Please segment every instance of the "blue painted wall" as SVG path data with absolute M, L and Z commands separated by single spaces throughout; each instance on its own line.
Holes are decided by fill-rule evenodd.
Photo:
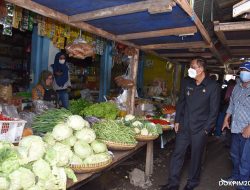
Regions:
M 31 62 L 31 71 L 32 77 L 31 88 L 36 85 L 39 80 L 40 74 L 42 70 L 47 70 L 48 68 L 49 50 L 50 43 L 50 39 L 38 35 L 38 28 L 35 26 L 33 30 L 32 37 L 32 43 Z
M 99 100 L 100 102 L 105 101 L 104 95 L 105 97 L 110 91 L 111 76 L 112 64 L 112 54 L 111 56 L 112 45 L 110 41 L 106 46 L 105 49 L 104 53 L 101 58 L 100 75 L 100 85 L 99 96 Z

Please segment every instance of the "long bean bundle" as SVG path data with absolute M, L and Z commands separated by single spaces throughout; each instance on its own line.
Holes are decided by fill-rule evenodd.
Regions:
M 50 132 L 53 130 L 54 126 L 58 124 L 58 123 L 65 122 L 68 117 L 73 114 L 70 111 L 63 108 L 61 109 L 51 109 L 41 114 L 36 116 L 32 125 L 32 127 L 35 133 L 43 133 Z
M 102 139 L 100 140 L 105 140 L 119 143 L 134 144 L 136 143 L 135 134 L 134 130 L 131 128 L 127 127 L 121 123 L 117 123 L 116 121 L 110 120 L 106 120 L 99 123 L 96 123 L 93 127 L 93 128 L 95 131 L 97 138 Z

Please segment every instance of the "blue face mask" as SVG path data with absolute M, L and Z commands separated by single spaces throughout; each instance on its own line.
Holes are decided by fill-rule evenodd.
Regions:
M 240 78 L 242 81 L 243 82 L 249 82 L 250 80 L 250 72 L 246 71 L 241 71 L 240 74 Z

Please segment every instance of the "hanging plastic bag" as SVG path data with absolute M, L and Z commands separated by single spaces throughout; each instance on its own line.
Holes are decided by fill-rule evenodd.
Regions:
M 123 104 L 127 102 L 128 92 L 128 90 L 127 89 L 123 89 L 123 91 L 117 98 L 118 103 Z

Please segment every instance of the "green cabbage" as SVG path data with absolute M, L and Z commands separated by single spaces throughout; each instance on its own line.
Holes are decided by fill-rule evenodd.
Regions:
M 84 164 L 95 164 L 107 161 L 111 159 L 111 155 L 108 153 L 101 153 L 99 154 L 91 155 L 84 160 L 83 163 Z
M 45 156 L 45 160 L 49 162 L 51 166 L 67 166 L 70 162 L 70 160 L 73 155 L 73 153 L 68 146 L 60 143 L 56 143 L 54 146 L 48 149 Z
M 0 177 L 0 190 L 8 190 L 10 185 L 10 182 L 6 179 L 8 178 L 2 177 Z
M 43 138 L 44 141 L 49 145 L 53 146 L 56 142 L 56 141 L 52 135 L 53 134 L 49 132 L 45 134 Z
M 76 130 L 80 130 L 85 127 L 90 127 L 90 124 L 80 116 L 78 115 L 71 115 L 73 116 L 69 116 L 67 121 L 67 125 L 71 127 L 72 129 Z
M 70 162 L 70 164 L 73 164 L 78 165 L 83 164 L 83 160 L 76 155 L 75 154 L 71 157 Z
M 50 166 L 45 160 L 41 159 L 39 160 L 34 162 L 33 165 L 33 171 L 35 175 L 42 179 L 47 179 L 50 174 L 51 174 L 51 170 Z
M 10 173 L 19 168 L 20 164 L 20 158 L 18 152 L 11 147 L 6 144 L 0 149 L 0 172 L 7 173 L 7 174 Z
M 57 141 L 61 141 L 68 138 L 73 134 L 73 131 L 68 125 L 61 123 L 59 124 L 58 124 L 53 128 L 52 135 Z
M 81 130 L 76 132 L 75 137 L 76 135 L 76 138 L 87 143 L 90 143 L 94 141 L 96 137 L 96 135 L 93 129 L 89 128 L 84 128 Z
M 35 176 L 31 171 L 31 170 L 21 167 L 17 170 L 16 170 L 9 175 L 10 181 L 10 189 L 12 190 L 16 190 L 27 189 L 35 185 Z
M 84 159 L 93 154 L 93 150 L 91 148 L 89 144 L 83 141 L 77 141 L 74 146 L 74 150 L 76 155 L 80 157 L 82 159 Z
M 35 161 L 42 158 L 45 152 L 45 144 L 42 139 L 41 137 L 32 135 L 30 136 L 24 137 L 19 143 L 19 145 L 18 150 L 21 155 L 21 156 L 27 163 L 33 161 Z
M 77 140 L 75 136 L 72 136 L 62 141 L 61 142 L 61 143 L 66 145 L 70 147 L 73 147 L 75 144 Z
M 96 140 L 92 142 L 91 145 L 91 146 L 95 153 L 102 153 L 107 151 L 107 148 L 106 144 L 97 140 Z
M 71 168 L 65 168 L 65 172 L 68 178 L 73 180 L 73 182 L 77 182 L 78 181 L 76 176 L 74 172 Z

